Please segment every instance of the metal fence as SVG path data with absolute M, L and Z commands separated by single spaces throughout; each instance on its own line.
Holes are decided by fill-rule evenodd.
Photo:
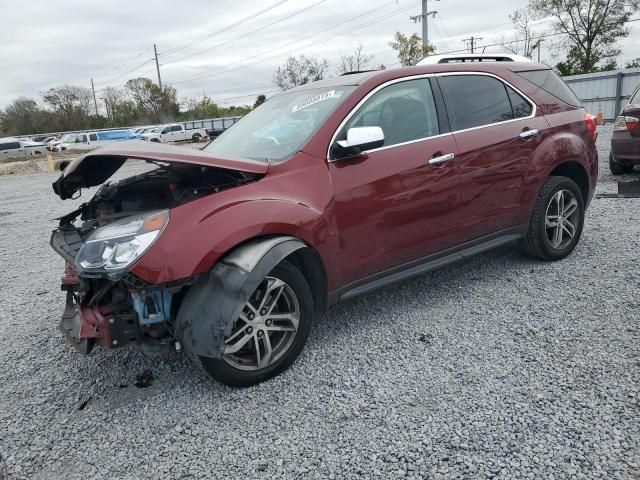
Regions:
M 640 82 L 640 68 L 629 69 L 610 71 L 563 77 L 563 79 L 571 88 L 583 103 L 586 110 L 594 114 L 601 110 L 606 121 L 613 121 Z

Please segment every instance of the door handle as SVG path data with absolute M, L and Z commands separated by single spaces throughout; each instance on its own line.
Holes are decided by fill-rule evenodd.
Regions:
M 429 165 L 438 165 L 454 159 L 455 155 L 452 153 L 442 155 L 433 157 L 428 162 Z
M 537 129 L 531 129 L 523 131 L 519 134 L 520 138 L 525 139 L 525 140 L 531 138 L 535 137 L 539 134 L 539 130 Z

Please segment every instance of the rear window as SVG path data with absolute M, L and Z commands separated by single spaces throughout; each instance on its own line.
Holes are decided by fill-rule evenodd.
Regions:
M 560 78 L 556 73 L 551 70 L 536 70 L 534 71 L 527 71 L 515 72 L 520 76 L 524 78 L 552 95 L 562 101 L 570 105 L 580 107 L 583 105 L 574 93 Z
M 635 92 L 630 99 L 629 103 L 632 104 L 640 104 L 640 85 L 636 90 Z

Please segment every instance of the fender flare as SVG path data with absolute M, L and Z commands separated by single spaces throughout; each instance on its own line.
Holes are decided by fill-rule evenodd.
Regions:
M 292 253 L 308 246 L 302 241 L 292 236 L 280 236 L 251 241 L 235 249 L 214 265 L 211 271 L 201 277 L 189 290 L 182 302 L 175 323 L 175 336 L 192 355 L 221 359 L 224 351 L 224 337 L 229 336 L 234 322 L 239 316 L 244 306 L 261 282 L 275 266 Z

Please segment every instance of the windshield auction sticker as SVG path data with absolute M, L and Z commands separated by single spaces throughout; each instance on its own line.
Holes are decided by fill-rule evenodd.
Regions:
M 300 110 L 320 102 L 327 100 L 327 99 L 336 97 L 336 93 L 335 89 L 330 91 L 326 92 L 311 98 L 297 105 L 293 106 L 291 113 L 294 113 Z

